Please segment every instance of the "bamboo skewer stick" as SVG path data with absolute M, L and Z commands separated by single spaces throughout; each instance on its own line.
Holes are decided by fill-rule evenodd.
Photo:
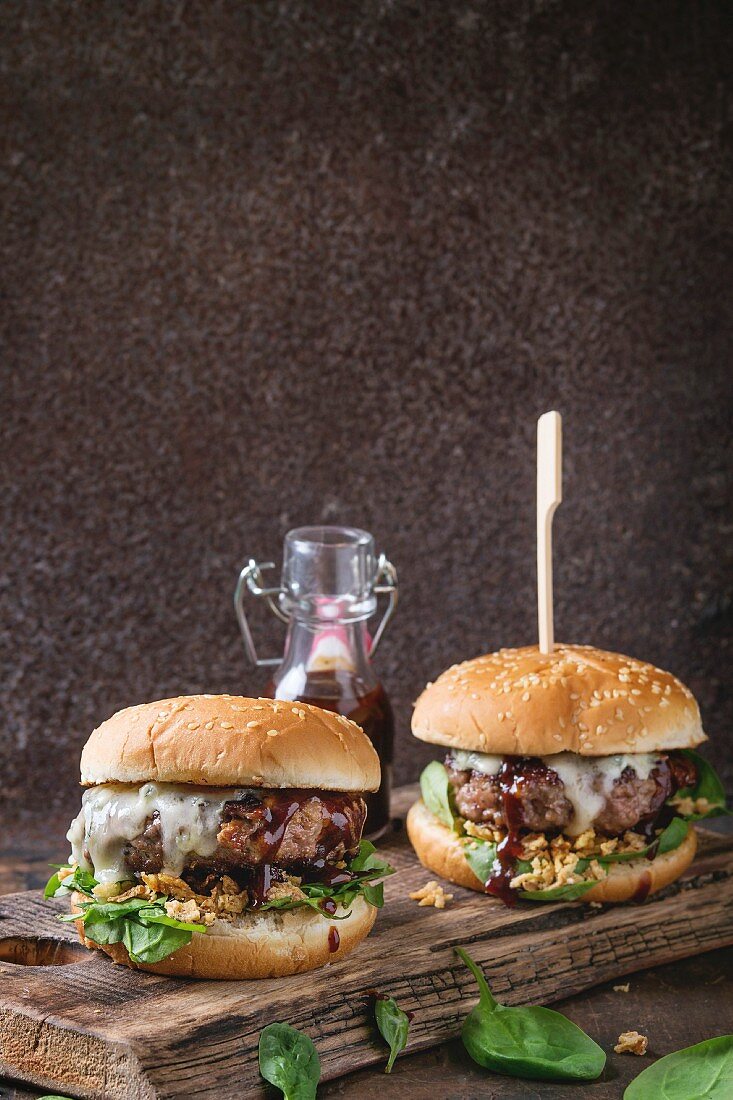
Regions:
M 554 646 L 552 543 L 552 523 L 555 510 L 562 500 L 562 420 L 558 411 L 544 413 L 538 420 L 537 443 L 537 560 L 539 652 L 550 654 Z

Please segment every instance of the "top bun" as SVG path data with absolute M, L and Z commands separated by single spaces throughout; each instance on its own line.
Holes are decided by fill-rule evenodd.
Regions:
M 118 712 L 93 731 L 81 755 L 81 782 L 87 786 L 111 782 L 136 783 L 151 781 L 220 786 L 285 788 L 297 787 L 354 792 L 375 791 L 380 783 L 380 761 L 372 745 L 360 727 L 343 716 L 304 703 L 221 695 L 194 695 L 138 705 Z
M 690 690 L 672 675 L 644 662 L 588 646 L 557 644 L 550 655 L 540 653 L 536 646 L 502 650 L 452 666 L 424 690 L 416 703 L 411 728 L 416 737 L 432 743 L 486 753 L 541 756 L 567 751 L 586 756 L 654 752 L 695 746 L 707 739 L 702 728 L 698 705 Z

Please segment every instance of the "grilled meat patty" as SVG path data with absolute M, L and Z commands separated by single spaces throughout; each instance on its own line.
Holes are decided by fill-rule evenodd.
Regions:
M 695 767 L 685 756 L 663 755 L 646 778 L 638 776 L 632 766 L 625 767 L 606 793 L 602 808 L 593 819 L 593 826 L 598 832 L 612 836 L 652 822 L 667 799 L 677 790 L 695 783 Z M 558 773 L 538 758 L 519 758 L 513 763 L 512 803 L 521 828 L 536 832 L 560 832 L 570 827 L 574 814 L 573 804 L 566 794 L 564 785 Z M 445 764 L 454 793 L 457 810 L 462 817 L 476 823 L 485 823 L 495 827 L 506 827 L 505 804 L 499 775 L 487 775 L 480 771 L 459 769 L 449 754 Z M 602 791 L 602 778 L 598 774 L 596 788 Z
M 358 848 L 366 815 L 366 806 L 362 798 L 340 793 L 286 790 L 282 791 L 249 791 L 241 800 L 225 802 L 217 838 L 217 848 L 211 856 L 190 852 L 183 875 L 230 874 L 250 870 L 264 863 L 275 863 L 280 867 L 297 869 L 309 864 L 336 863 Z M 160 823 L 156 810 L 148 820 L 141 834 L 127 843 L 123 853 L 125 866 L 132 873 L 159 873 L 165 865 Z

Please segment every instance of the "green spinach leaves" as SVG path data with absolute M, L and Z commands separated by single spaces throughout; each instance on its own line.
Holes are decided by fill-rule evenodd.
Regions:
M 693 762 L 697 770 L 697 782 L 695 787 L 680 789 L 674 796 L 675 800 L 688 797 L 694 800 L 705 798 L 709 804 L 709 809 L 704 813 L 687 815 L 686 820 L 698 820 L 731 813 L 726 808 L 726 795 L 722 782 L 712 766 L 706 759 L 692 750 L 681 750 L 682 754 Z
M 367 902 L 380 909 L 384 904 L 383 884 L 376 881 L 394 873 L 394 869 L 383 859 L 379 856 L 374 845 L 369 841 L 362 839 L 357 853 L 348 864 L 348 870 L 354 877 L 343 883 L 333 886 L 322 883 L 312 883 L 302 882 L 299 888 L 306 897 L 300 898 L 283 897 L 266 903 L 261 907 L 263 911 L 270 909 L 289 910 L 308 906 L 318 912 L 323 912 L 323 901 L 329 899 L 347 911 L 359 895 L 363 896 Z M 329 919 L 344 920 L 350 913 L 346 912 L 341 916 L 331 915 Z
M 461 826 L 455 810 L 452 787 L 445 766 L 440 762 L 435 760 L 428 764 L 421 774 L 420 779 L 421 795 L 427 809 L 450 829 L 456 832 L 461 832 Z
M 397 1056 L 406 1046 L 409 1032 L 410 1018 L 397 1004 L 393 998 L 388 998 L 380 995 L 375 998 L 375 1017 L 377 1025 L 382 1036 L 390 1047 L 390 1055 L 384 1072 L 390 1074 Z
M 258 1051 L 260 1072 L 263 1078 L 281 1090 L 285 1100 L 315 1100 L 317 1087 L 320 1077 L 320 1061 L 314 1044 L 307 1035 L 286 1023 L 277 1022 L 266 1026 L 261 1032 Z
M 604 1051 L 577 1026 L 559 1013 L 543 1007 L 509 1007 L 498 1004 L 492 995 L 483 973 L 462 948 L 455 948 L 456 952 L 472 972 L 479 985 L 480 1001 L 465 1020 L 462 1031 L 462 1040 L 468 1053 L 474 1061 L 495 1073 L 531 1079 L 560 1080 L 594 1080 L 602 1073 L 606 1059 Z
M 51 877 L 44 892 L 46 897 L 57 897 L 75 891 L 85 895 L 90 901 L 80 903 L 81 913 L 62 914 L 59 919 L 65 922 L 82 920 L 86 937 L 101 946 L 122 942 L 133 962 L 157 963 L 190 942 L 194 933 L 205 934 L 205 925 L 179 921 L 167 915 L 165 909 L 166 896 L 159 896 L 154 900 L 136 898 L 121 902 L 101 902 L 96 899 L 92 891 L 98 882 L 87 872 L 77 866 L 72 874 L 61 881 L 57 873 Z
M 653 1097 L 665 1100 L 691 1100 L 697 1098 L 708 1100 L 728 1100 L 733 1094 L 733 1035 L 723 1035 L 680 1050 L 663 1057 L 643 1071 L 625 1090 L 623 1100 L 649 1100 Z

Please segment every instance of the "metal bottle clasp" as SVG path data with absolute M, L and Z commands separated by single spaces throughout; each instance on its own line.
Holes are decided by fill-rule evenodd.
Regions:
M 265 587 L 263 571 L 275 568 L 275 562 L 258 562 L 252 557 L 240 572 L 234 594 L 234 605 L 247 659 L 253 668 L 274 667 L 281 663 L 282 657 L 259 658 L 244 606 L 246 593 L 258 599 L 264 599 L 274 615 L 285 624 L 289 624 L 289 616 L 279 607 L 278 599 L 285 594 L 282 586 Z M 395 611 L 398 599 L 397 570 L 384 554 L 380 554 L 378 559 L 373 590 L 375 596 L 387 595 L 388 601 L 384 613 L 372 638 L 370 655 L 374 654 Z

